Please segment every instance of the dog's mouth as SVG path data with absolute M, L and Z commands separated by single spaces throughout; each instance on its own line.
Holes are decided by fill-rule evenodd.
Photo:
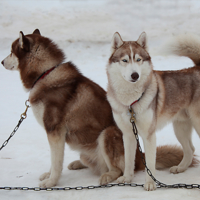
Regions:
M 0 63 L 8 70 L 13 70 L 15 66 L 13 66 L 9 68 L 5 66 L 4 60 Z
M 4 61 L 4 59 L 1 63 L 5 68 L 9 70 L 13 70 L 14 68 L 14 66 L 13 66 L 10 68 L 6 67 Z
M 14 68 L 14 66 L 13 66 L 10 68 L 9 68 L 5 66 L 4 65 L 5 69 L 9 70 L 13 70 Z
M 131 80 L 132 83 L 133 81 L 133 83 L 138 81 L 136 80 Z

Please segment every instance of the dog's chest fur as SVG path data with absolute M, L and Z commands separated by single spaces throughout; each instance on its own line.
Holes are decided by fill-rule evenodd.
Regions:
M 150 108 L 143 110 L 141 110 L 141 105 L 135 105 L 134 104 L 133 109 L 135 113 L 136 125 L 138 130 L 141 136 L 143 132 L 144 133 L 151 131 L 150 130 L 150 126 L 152 125 L 152 121 L 154 116 L 154 113 L 152 109 Z M 127 128 L 132 129 L 132 125 L 130 121 L 131 115 L 129 111 L 129 107 L 127 106 L 123 106 L 123 109 L 120 109 L 117 112 L 113 111 L 114 117 L 116 121 L 117 122 L 121 124 L 120 127 L 122 126 L 126 126 Z M 137 102 L 138 104 L 141 102 Z M 117 104 L 117 102 L 114 103 Z M 119 107 L 121 106 L 117 106 Z M 122 105 L 121 107 L 122 108 Z
M 44 113 L 44 106 L 42 102 L 39 102 L 35 104 L 31 104 L 32 110 L 36 119 L 41 126 L 44 127 L 44 123 L 43 119 Z
M 117 81 L 112 81 L 112 80 L 113 76 L 112 75 L 108 76 L 112 79 L 109 80 L 108 89 L 107 97 L 112 107 L 114 116 L 117 123 L 121 123 L 122 126 L 126 126 L 130 128 L 132 128 L 130 121 L 129 107 L 132 103 L 140 98 L 142 98 L 132 106 L 136 116 L 136 124 L 140 133 L 145 132 L 151 132 L 154 130 L 151 130 L 151 126 L 155 129 L 156 124 L 152 124 L 155 117 L 156 111 L 156 102 L 155 100 L 157 92 L 157 83 L 155 75 L 151 76 L 152 79 L 149 79 L 149 83 L 147 87 L 142 87 L 146 84 L 140 84 L 135 87 L 134 85 L 124 81 L 121 81 L 122 85 L 120 85 L 118 81 L 118 86 L 119 87 L 113 87 L 113 86 L 112 82 L 117 82 Z M 125 94 L 121 95 L 121 90 L 119 94 L 118 93 L 118 88 L 123 88 Z M 129 89 L 126 91 L 127 87 Z M 143 91 L 145 93 L 142 95 Z M 124 103 L 127 102 L 126 104 Z

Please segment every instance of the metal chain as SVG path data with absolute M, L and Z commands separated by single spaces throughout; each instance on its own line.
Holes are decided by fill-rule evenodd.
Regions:
M 83 187 L 85 186 L 69 187 L 56 187 L 48 188 L 32 187 L 0 187 L 0 190 L 16 190 L 33 191 L 61 191 L 78 190 L 91 189 L 106 188 L 110 188 L 116 186 L 125 186 L 136 187 L 140 187 L 138 186 L 143 187 L 144 185 L 145 184 L 128 183 L 121 183 L 117 184 L 118 183 L 114 184 L 100 185 L 96 186 L 92 185 L 91 186 L 87 186 Z
M 21 117 L 16 127 L 15 127 L 13 131 L 8 138 L 2 145 L 0 148 L 0 151 L 7 145 L 9 141 L 15 134 L 20 126 L 24 119 L 26 119 L 27 115 L 27 111 L 30 106 L 28 105 L 28 101 L 30 100 L 28 100 L 25 102 L 26 108 L 25 112 L 21 114 Z
M 67 187 L 53 187 L 49 188 L 33 187 L 11 187 L 7 186 L 3 187 L 0 187 L 0 190 L 14 190 L 31 191 L 60 191 L 77 190 L 90 189 L 105 188 L 109 188 L 115 186 L 125 186 L 136 187 L 138 186 L 143 187 L 144 185 L 145 184 L 127 183 L 121 183 L 117 184 L 111 184 L 103 185 L 93 186 L 95 185 L 87 186 Z M 25 102 L 26 108 L 25 112 L 21 114 L 21 117 L 17 125 L 14 129 L 13 131 L 8 138 L 2 145 L 0 149 L 0 151 L 7 145 L 9 141 L 14 135 L 17 131 L 24 119 L 26 119 L 27 115 L 28 108 L 30 107 L 28 104 L 29 99 Z
M 134 133 L 138 146 L 142 161 L 148 174 L 153 180 L 156 184 L 157 188 L 163 188 L 161 187 L 168 188 L 182 188 L 191 189 L 196 188 L 200 189 L 200 185 L 198 184 L 187 184 L 183 183 L 175 184 L 168 184 L 170 185 L 161 182 L 155 178 L 150 170 L 147 166 L 146 161 L 143 155 L 142 149 L 140 145 L 139 139 L 138 132 L 135 122 L 136 118 L 135 120 L 135 114 L 132 108 L 130 106 L 129 111 L 131 115 L 130 120 L 131 124 L 132 122 L 133 132 Z
M 144 184 L 128 183 L 115 183 L 114 184 L 100 185 L 96 186 L 92 185 L 90 186 L 64 187 L 53 187 L 49 188 L 33 187 L 7 187 L 9 186 L 4 187 L 0 187 L 0 190 L 13 190 L 32 191 L 63 191 L 74 190 L 93 189 L 104 188 L 108 188 L 116 186 L 121 186 L 140 187 L 144 187 Z M 137 128 L 135 124 L 134 112 L 130 110 L 132 117 L 130 120 L 132 124 L 133 128 L 133 132 L 135 136 L 136 140 L 138 144 L 139 149 L 141 156 L 142 161 L 146 169 L 149 176 L 155 181 L 157 185 L 155 186 L 158 188 L 163 188 L 161 187 L 168 188 L 182 188 L 191 189 L 196 188 L 200 189 L 200 185 L 198 184 L 183 184 L 183 183 L 168 185 L 161 182 L 156 179 L 152 174 L 148 167 L 147 167 L 145 159 L 143 155 L 141 147 L 139 141 L 138 133 Z M 30 106 L 27 104 L 28 100 L 25 102 L 26 108 L 25 113 L 21 114 L 21 117 L 17 125 L 13 131 L 10 135 L 8 139 L 4 142 L 0 149 L 0 151 L 7 145 L 9 141 L 13 136 L 16 132 L 23 121 L 27 116 L 27 111 Z

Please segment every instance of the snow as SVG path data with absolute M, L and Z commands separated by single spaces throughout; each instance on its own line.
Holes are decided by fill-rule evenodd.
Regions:
M 127 1 L 117 0 L 108 1 L 102 0 L 76 0 L 72 1 L 56 0 L 36 1 L 26 0 L 22 1 L 0 0 L 0 62 L 9 54 L 12 41 L 18 37 L 19 31 L 23 31 L 26 34 L 32 33 L 35 28 L 39 28 L 43 35 L 52 39 L 63 49 L 67 56 L 67 60 L 73 61 L 85 75 L 99 84 L 106 90 L 107 80 L 105 68 L 109 56 L 110 48 L 110 42 L 114 32 L 118 31 L 124 40 L 136 40 L 142 31 L 146 31 L 149 41 L 149 47 L 155 69 L 162 70 L 169 69 L 174 70 L 192 66 L 193 64 L 189 59 L 172 56 L 167 57 L 160 55 L 160 47 L 170 36 L 188 32 L 200 34 L 199 20 L 200 16 L 200 2 L 193 0 L 184 1 L 180 0 L 169 1 L 125 0 Z M 28 111 L 28 116 L 16 134 L 5 148 L 0 153 L 0 186 L 18 186 L 37 187 L 39 183 L 38 177 L 44 172 L 48 171 L 50 166 L 50 154 L 49 147 L 45 132 L 36 121 L 30 108 Z M 0 191 L 0 199 L 8 200 L 39 199 L 37 200 L 54 199 L 79 199 L 83 200 L 93 199 L 97 200 L 106 199 L 163 199 L 199 199 L 199 190 L 173 189 L 158 189 L 149 193 L 140 187 L 135 188 L 129 187 L 113 187 L 111 188 L 76 191 L 54 191 L 50 192 L 42 191 L 38 192 L 30 191 Z M 23 89 L 18 73 L 8 71 L 0 66 L 0 141 L 0 145 L 6 140 L 16 125 L 25 108 L 24 102 L 28 98 L 28 94 Z M 98 181 L 99 177 L 93 174 L 87 168 L 79 171 L 70 171 L 67 167 L 70 162 L 79 158 L 78 153 L 73 151 L 66 145 L 65 152 L 65 158 L 62 175 L 57 187 L 98 185 Z M 170 174 L 168 170 L 157 171 L 156 178 L 162 182 L 170 184 L 175 183 L 200 183 L 200 167 L 195 168 L 190 168 L 184 173 L 175 175 Z M 173 132 L 172 126 L 170 124 L 157 134 L 157 145 L 170 144 L 179 144 Z M 134 177 L 133 183 L 144 183 L 145 176 L 144 172 L 137 172 Z M 199 138 L 194 130 L 193 137 L 193 142 L 196 149 L 195 153 L 200 156 L 200 151 Z

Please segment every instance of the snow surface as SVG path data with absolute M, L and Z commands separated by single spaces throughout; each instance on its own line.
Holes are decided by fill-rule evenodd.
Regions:
M 32 33 L 35 28 L 39 28 L 43 35 L 52 39 L 63 49 L 67 56 L 67 60 L 72 60 L 86 76 L 92 79 L 106 89 L 107 79 L 105 71 L 105 67 L 109 56 L 110 46 L 110 42 L 114 32 L 118 31 L 124 40 L 136 40 L 142 31 L 146 31 L 149 41 L 149 47 L 155 69 L 163 70 L 168 69 L 179 69 L 192 66 L 192 62 L 188 59 L 171 56 L 165 57 L 161 55 L 159 50 L 161 45 L 168 37 L 182 33 L 191 32 L 200 35 L 200 28 L 199 24 L 200 14 L 200 1 L 190 0 L 185 1 L 181 0 L 166 1 L 140 0 L 128 0 L 124 1 L 116 0 L 109 1 L 101 0 L 77 0 L 71 1 L 57 0 L 41 1 L 37 0 L 33 1 L 27 0 L 22 1 L 0 0 L 0 62 L 9 54 L 12 41 L 18 37 L 19 31 L 23 31 L 26 34 Z M 31 109 L 29 109 L 27 118 L 23 123 L 18 131 L 6 147 L 0 153 L 0 186 L 20 186 L 37 187 L 39 183 L 39 176 L 44 172 L 48 171 L 50 166 L 50 152 L 45 132 L 36 121 L 34 117 Z M 192 190 L 180 189 L 158 189 L 149 193 L 140 187 L 135 188 L 129 187 L 114 187 L 102 189 L 75 191 L 54 191 L 50 192 L 42 191 L 38 192 L 30 191 L 8 191 L 0 190 L 0 199 L 8 200 L 47 199 L 71 199 L 69 200 L 78 199 L 85 200 L 92 199 L 96 200 L 129 199 L 147 199 L 151 200 L 156 199 L 184 199 L 199 199 L 200 191 L 196 189 Z M 28 94 L 23 89 L 18 73 L 8 71 L 0 66 L 0 145 L 6 140 L 19 120 L 21 114 L 25 109 L 24 101 L 28 98 Z M 66 144 L 63 172 L 57 187 L 98 185 L 98 179 L 100 178 L 87 169 L 78 171 L 70 171 L 67 167 L 70 162 L 79 158 L 78 152 L 71 151 Z M 168 170 L 158 171 L 156 177 L 161 181 L 169 184 L 176 183 L 200 183 L 200 167 L 188 169 L 185 173 L 175 175 L 170 174 Z M 157 133 L 157 145 L 170 144 L 178 144 L 173 132 L 172 126 L 169 125 Z M 133 182 L 138 183 L 144 183 L 145 176 L 145 172 L 139 172 L 135 174 Z M 199 138 L 195 132 L 193 134 L 193 142 L 196 149 L 196 154 L 200 156 Z

